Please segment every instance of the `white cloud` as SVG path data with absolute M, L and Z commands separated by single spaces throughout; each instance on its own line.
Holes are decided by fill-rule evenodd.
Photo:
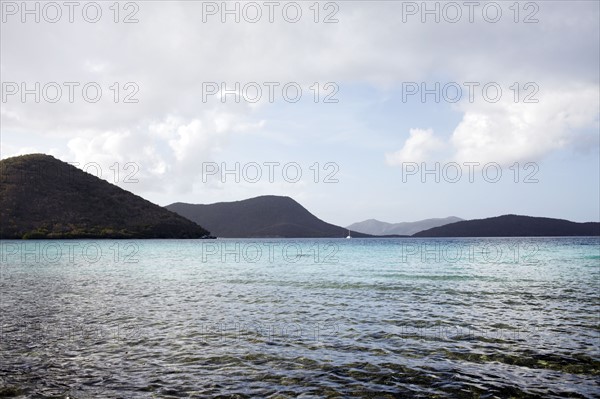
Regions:
M 479 7 L 476 23 L 421 23 L 419 14 L 402 23 L 402 2 L 339 2 L 338 24 L 314 24 L 308 2 L 303 4 L 305 15 L 300 23 L 221 23 L 217 15 L 208 23 L 202 23 L 202 2 L 140 2 L 139 24 L 114 24 L 110 9 L 100 23 L 21 24 L 18 18 L 2 24 L 2 82 L 99 82 L 103 90 L 102 100 L 92 105 L 79 99 L 74 103 L 22 103 L 17 95 L 1 105 L 2 156 L 32 151 L 43 152 L 58 151 L 64 160 L 87 162 L 139 162 L 141 179 L 135 192 L 166 190 L 170 199 L 195 189 L 201 163 L 226 152 L 230 143 L 241 137 L 240 146 L 251 142 L 256 147 L 233 154 L 239 158 L 258 148 L 268 154 L 284 147 L 301 148 L 305 141 L 311 142 L 309 156 L 332 155 L 352 162 L 373 150 L 372 158 L 380 156 L 382 146 L 395 138 L 383 137 L 400 118 L 406 127 L 435 126 L 437 136 L 432 130 L 411 129 L 401 149 L 390 147 L 386 163 L 421 161 L 443 156 L 447 159 L 510 162 L 514 160 L 532 161 L 558 150 L 588 147 L 598 142 L 584 132 L 598 126 L 598 2 L 540 2 L 539 24 L 513 23 L 509 3 L 501 3 L 506 14 L 498 24 L 483 23 Z M 373 97 L 384 96 L 406 81 L 490 82 L 498 80 L 506 88 L 514 82 L 538 82 L 540 104 L 513 104 L 510 91 L 496 104 L 462 102 L 455 105 L 463 119 L 456 125 L 446 125 L 424 112 L 395 114 L 386 107 L 394 100 L 374 105 Z M 306 98 L 313 94 L 308 88 L 315 82 L 338 82 L 340 104 L 311 108 L 309 112 L 287 112 L 293 105 L 271 104 L 264 98 L 253 104 L 220 101 L 221 92 L 206 103 L 202 100 L 202 82 L 228 83 L 299 82 Z M 136 104 L 114 103 L 110 88 L 117 81 L 124 97 L 124 83 L 135 82 L 139 87 Z M 302 130 L 304 119 L 313 121 L 319 129 Z M 371 122 L 369 116 L 383 114 L 381 125 Z M 360 105 L 349 101 L 366 94 Z M 23 142 L 26 136 L 36 143 Z
M 454 129 L 450 138 L 446 141 L 436 137 L 431 129 L 410 129 L 409 135 L 400 151 L 385 154 L 387 165 L 398 165 L 405 162 L 445 161 L 489 163 L 494 162 L 504 165 L 509 165 L 515 162 L 534 162 L 542 159 L 554 151 L 569 148 L 579 151 L 597 142 L 598 122 L 598 112 L 600 105 L 598 94 L 600 86 L 576 86 L 546 91 L 537 95 L 538 103 L 515 103 L 512 94 L 495 103 L 487 102 L 481 99 L 472 103 L 464 101 L 456 107 L 463 113 L 462 120 Z
M 135 186 L 136 190 L 159 192 L 173 189 L 181 193 L 191 192 L 195 185 L 202 182 L 201 173 L 203 163 L 212 161 L 232 135 L 248 133 L 263 127 L 263 122 L 249 123 L 240 120 L 234 115 L 212 110 L 192 119 L 169 115 L 162 120 L 152 122 L 130 130 L 108 131 L 82 131 L 79 136 L 68 140 L 67 149 L 58 155 L 63 159 L 79 163 L 79 167 L 94 162 L 101 166 L 104 178 L 115 183 L 123 183 L 111 181 L 115 172 L 109 168 L 118 162 L 121 169 L 129 162 L 135 163 L 139 169 L 136 173 L 139 183 Z
M 85 69 L 90 72 L 95 73 L 100 73 L 105 71 L 107 67 L 106 63 L 90 61 L 91 60 L 86 60 L 84 66 Z
M 220 24 L 218 15 L 202 24 L 202 2 L 193 3 L 144 2 L 140 7 L 139 24 L 114 24 L 107 9 L 108 17 L 99 23 L 22 24 L 13 20 L 2 25 L 2 81 L 78 82 L 99 81 L 104 91 L 101 102 L 90 105 L 80 100 L 74 104 L 41 104 L 34 106 L 13 101 L 7 104 L 22 118 L 18 121 L 3 118 L 3 129 L 35 130 L 61 137 L 68 128 L 78 131 L 93 126 L 104 130 L 127 129 L 143 120 L 162 119 L 169 113 L 192 119 L 208 105 L 202 102 L 202 82 L 231 83 L 295 81 L 306 87 L 316 82 L 358 83 L 390 88 L 404 81 L 416 81 L 434 76 L 446 76 L 455 81 L 485 81 L 503 78 L 511 82 L 515 79 L 588 80 L 597 79 L 597 38 L 598 21 L 590 16 L 597 15 L 598 5 L 584 2 L 544 4 L 542 21 L 537 24 L 514 24 L 507 6 L 505 18 L 498 24 L 483 23 L 479 15 L 476 23 L 421 23 L 419 14 L 403 24 L 401 18 L 402 2 L 373 3 L 365 2 L 339 3 L 338 24 L 315 24 L 308 6 L 304 7 L 305 17 L 297 24 L 281 23 L 237 23 Z M 113 104 L 109 87 L 115 83 L 135 82 L 139 87 L 139 104 Z M 265 105 L 264 99 L 255 104 L 227 103 L 227 111 L 238 114 Z M 573 29 L 573 21 L 577 21 L 577 29 Z
M 454 130 L 450 142 L 455 152 L 454 159 L 459 162 L 471 161 L 478 162 L 495 162 L 506 165 L 519 161 L 537 161 L 556 150 L 571 146 L 577 147 L 579 141 L 589 139 L 576 133 L 579 129 L 598 129 L 598 110 L 600 106 L 598 96 L 600 87 L 586 87 L 566 88 L 562 90 L 553 90 L 540 93 L 539 103 L 514 103 L 512 98 L 504 98 L 499 102 L 494 104 L 483 102 L 461 105 L 464 115 L 462 120 Z
M 424 129 L 410 129 L 410 136 L 405 142 L 403 147 L 397 152 L 386 154 L 386 162 L 390 165 L 398 165 L 407 162 L 416 162 L 418 163 L 426 161 L 430 158 L 433 153 L 439 150 L 443 147 L 443 141 L 434 136 L 433 129 L 422 130 Z
M 11 120 L 17 122 L 21 119 L 17 113 L 8 109 L 5 107 L 1 107 L 0 110 L 0 117 L 4 120 Z

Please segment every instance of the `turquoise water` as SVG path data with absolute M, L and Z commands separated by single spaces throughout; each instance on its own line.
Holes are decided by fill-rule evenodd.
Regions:
M 511 239 L 344 239 L 294 240 L 0 241 L 1 278 L 0 393 L 17 397 L 108 398 L 189 397 L 448 397 L 464 398 L 523 397 L 600 397 L 598 378 L 600 371 L 600 242 L 598 238 Z

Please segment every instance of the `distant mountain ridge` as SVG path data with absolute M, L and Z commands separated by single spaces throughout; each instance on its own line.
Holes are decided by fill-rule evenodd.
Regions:
M 375 219 L 369 219 L 362 222 L 354 223 L 346 228 L 363 233 L 373 235 L 412 235 L 418 232 L 435 227 L 441 226 L 447 224 L 464 220 L 458 217 L 450 216 L 452 217 L 440 218 L 433 218 L 412 222 L 390 223 L 379 221 Z
M 277 237 L 296 238 L 345 237 L 349 230 L 320 220 L 292 198 L 269 195 L 233 202 L 223 202 L 210 205 L 175 203 L 163 208 L 49 155 L 33 154 L 0 160 L 0 239 L 37 238 L 202 238 L 210 233 L 200 225 L 207 227 L 217 236 L 236 238 L 260 238 Z M 412 237 L 506 237 L 529 236 L 600 236 L 600 222 L 578 223 L 560 219 L 514 215 L 504 215 L 485 219 L 463 220 L 455 217 L 394 224 L 371 220 L 349 226 L 353 237 L 375 237 L 360 231 L 355 226 L 384 235 L 408 235 L 408 228 L 418 229 L 431 224 L 443 224 L 414 233 Z
M 412 237 L 502 237 L 555 236 L 600 236 L 600 223 L 594 222 L 579 223 L 561 219 L 515 215 L 505 215 L 501 216 L 483 219 L 461 221 L 437 227 L 416 233 Z
M 200 238 L 210 233 L 197 224 L 112 184 L 51 156 L 43 154 L 31 154 L 4 159 L 0 161 L 0 238 L 9 239 L 32 238 Z
M 175 203 L 167 206 L 166 208 L 202 225 L 211 231 L 215 236 L 229 238 L 265 238 L 286 237 L 295 238 L 346 237 L 348 229 L 324 222 L 312 214 L 301 205 L 290 197 L 267 195 L 234 202 L 223 202 L 211 204 L 199 204 Z M 357 237 L 367 237 L 368 235 L 353 231 L 352 236 Z

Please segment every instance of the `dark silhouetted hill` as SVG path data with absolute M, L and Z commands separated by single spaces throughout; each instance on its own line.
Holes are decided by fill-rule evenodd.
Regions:
M 568 220 L 514 215 L 504 215 L 490 218 L 457 222 L 419 232 L 413 235 L 413 237 L 516 237 L 539 236 L 600 236 L 600 223 L 595 222 L 581 223 L 572 222 Z
M 32 154 L 10 158 L 0 161 L 0 238 L 200 238 L 210 233 L 195 223 L 71 165 L 44 154 Z
M 274 237 L 301 238 L 332 237 L 346 237 L 348 233 L 347 229 L 327 223 L 319 219 L 290 197 L 277 196 L 262 196 L 234 202 L 224 202 L 206 205 L 198 204 L 174 203 L 166 208 L 207 227 L 213 234 L 219 237 L 242 238 Z M 352 237 L 365 237 L 369 235 L 353 232 Z

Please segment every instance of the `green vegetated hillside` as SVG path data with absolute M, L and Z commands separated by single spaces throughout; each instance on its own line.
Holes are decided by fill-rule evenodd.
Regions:
M 515 215 L 505 215 L 501 216 L 483 219 L 462 221 L 445 225 L 422 231 L 413 235 L 415 237 L 516 237 L 539 236 L 596 236 L 600 235 L 600 223 L 594 222 L 579 223 L 566 220 L 540 217 L 535 217 Z
M 9 158 L 0 161 L 0 238 L 200 238 L 209 234 L 207 230 L 185 218 L 51 156 L 42 154 L 32 154 Z
M 220 237 L 241 238 L 277 237 L 294 238 L 345 237 L 348 233 L 348 229 L 324 222 L 312 214 L 301 205 L 290 197 L 267 195 L 234 202 L 224 202 L 205 205 L 197 204 L 173 203 L 166 208 L 205 226 L 214 234 Z M 369 235 L 356 232 L 352 232 L 352 237 L 368 237 Z

